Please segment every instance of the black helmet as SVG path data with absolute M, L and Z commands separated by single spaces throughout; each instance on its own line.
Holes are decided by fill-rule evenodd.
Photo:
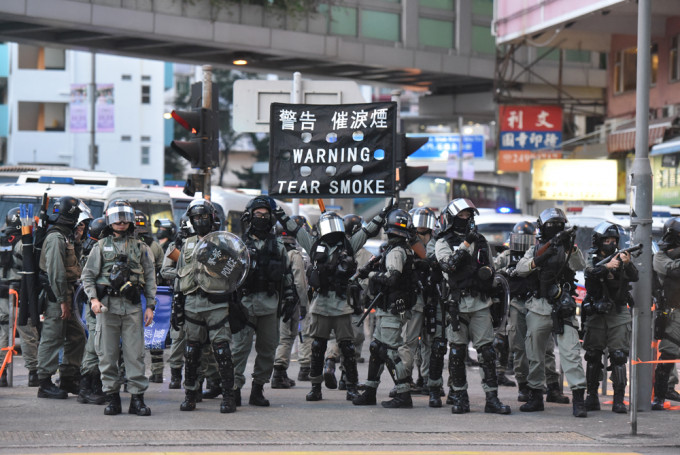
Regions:
M 194 229 L 186 213 L 181 217 L 180 222 L 180 224 L 179 229 L 182 236 L 187 237 L 194 235 L 195 233 Z
M 195 199 L 188 206 L 186 213 L 195 232 L 200 236 L 204 236 L 211 232 L 214 226 L 215 216 L 215 211 L 211 202 L 205 199 Z
M 21 230 L 22 225 L 20 215 L 21 210 L 19 206 L 8 211 L 6 215 L 6 222 L 5 231 L 9 234 L 11 234 Z
M 537 221 L 539 232 L 539 238 L 544 241 L 547 241 L 551 239 L 560 232 L 564 230 L 567 220 L 565 213 L 559 208 L 548 208 L 541 212 Z
M 80 206 L 81 202 L 79 199 L 69 196 L 65 196 L 58 199 L 55 203 L 53 209 L 53 214 L 52 218 L 54 223 L 68 226 L 72 228 L 76 226 L 81 210 Z
M 350 237 L 360 230 L 363 226 L 363 219 L 361 216 L 354 214 L 348 214 L 343 217 L 343 221 L 345 233 L 349 237 Z
M 318 223 L 318 230 L 320 238 L 321 238 L 330 243 L 337 243 L 345 235 L 344 220 L 336 212 L 326 212 L 321 214 Z
M 242 223 L 247 224 L 247 230 L 253 230 L 259 232 L 269 232 L 275 225 L 276 221 L 272 215 L 272 211 L 277 207 L 276 202 L 270 197 L 262 195 L 254 198 L 249 201 L 241 218 Z M 262 217 L 253 217 L 254 210 L 264 208 L 268 210 L 268 216 Z
M 161 239 L 165 239 L 172 240 L 176 237 L 177 233 L 177 226 L 172 220 L 166 219 L 158 219 L 154 221 L 154 225 L 157 229 L 156 237 L 160 240 Z
M 416 228 L 424 228 L 432 230 L 436 229 L 437 225 L 437 218 L 434 212 L 429 208 L 425 207 L 413 208 L 410 212 L 409 212 L 412 218 L 413 226 Z
M 107 225 L 105 217 L 100 217 L 91 221 L 89 225 L 89 237 L 96 240 L 100 240 L 105 237 L 105 230 L 107 227 Z
M 149 220 L 147 215 L 143 212 L 139 210 L 135 210 L 135 220 L 136 232 L 139 234 L 149 234 Z
M 135 228 L 135 212 L 129 202 L 122 200 L 114 200 L 109 205 L 106 211 L 106 222 L 108 226 L 110 226 L 117 222 L 125 222 L 130 223 L 128 230 L 129 232 L 133 232 Z
M 674 217 L 669 219 L 664 223 L 663 234 L 662 239 L 664 243 L 670 247 L 674 247 L 680 245 L 680 217 Z
M 389 235 L 397 235 L 405 238 L 409 238 L 413 227 L 411 216 L 405 210 L 399 209 L 394 209 L 388 213 L 384 228 L 386 233 Z
M 509 246 L 510 250 L 520 252 L 525 252 L 536 243 L 536 228 L 535 224 L 527 221 L 523 221 L 515 224 L 510 235 Z
M 605 221 L 600 223 L 593 229 L 592 236 L 592 245 L 598 249 L 602 249 L 607 255 L 611 254 L 618 248 L 622 229 L 619 225 Z M 616 238 L 616 242 L 613 247 L 608 247 L 612 250 L 608 252 L 606 247 L 603 243 L 604 239 L 611 237 Z
M 446 224 L 447 228 L 452 229 L 456 232 L 463 233 L 467 233 L 468 226 L 470 225 L 469 221 L 458 216 L 461 212 L 466 211 L 470 212 L 471 216 L 479 215 L 479 212 L 471 201 L 465 198 L 458 198 L 453 200 L 447 205 L 445 213 L 446 213 Z

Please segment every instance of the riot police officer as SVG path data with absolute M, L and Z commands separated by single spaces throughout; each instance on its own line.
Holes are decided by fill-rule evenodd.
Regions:
M 662 241 L 659 245 L 660 249 L 653 257 L 653 269 L 657 276 L 661 286 L 663 301 L 659 303 L 661 307 L 663 320 L 657 319 L 656 324 L 664 326 L 661 341 L 659 345 L 660 356 L 659 360 L 672 360 L 680 358 L 680 295 L 680 217 L 675 217 L 665 221 Z M 652 404 L 652 410 L 664 410 L 664 403 L 667 396 L 670 372 L 675 368 L 675 363 L 659 363 L 655 368 L 654 400 Z
M 263 396 L 263 386 L 271 379 L 279 337 L 279 317 L 283 316 L 283 322 L 288 322 L 293 317 L 296 307 L 294 285 L 287 252 L 282 240 L 276 237 L 273 230 L 276 221 L 273 215 L 276 204 L 273 199 L 266 196 L 257 196 L 247 204 L 241 220 L 246 229 L 242 239 L 249 251 L 251 260 L 251 267 L 245 282 L 239 290 L 242 304 L 249 310 L 249 324 L 234 336 L 234 350 L 236 402 L 240 406 L 241 389 L 245 382 L 244 374 L 248 356 L 253 346 L 253 337 L 256 337 L 255 349 L 257 354 L 252 375 L 253 378 L 249 404 L 256 406 L 270 406 L 269 400 Z M 298 225 L 285 227 L 294 231 Z
M 568 219 L 560 208 L 550 208 L 543 211 L 538 217 L 539 243 L 529 249 L 516 266 L 517 275 L 532 280 L 533 293 L 526 301 L 527 313 L 526 317 L 527 329 L 526 349 L 529 362 L 528 386 L 530 390 L 530 400 L 519 408 L 523 412 L 543 411 L 543 393 L 545 385 L 545 348 L 552 331 L 556 334 L 562 368 L 572 392 L 573 416 L 578 417 L 587 417 L 584 399 L 586 384 L 585 374 L 581 362 L 580 345 L 575 314 L 576 304 L 573 298 L 576 287 L 574 283 L 575 270 L 581 270 L 586 264 L 580 251 L 574 244 L 574 233 L 564 230 Z
M 38 352 L 38 372 L 40 383 L 38 398 L 67 398 L 67 393 L 79 394 L 79 375 L 80 365 L 86 341 L 85 334 L 77 313 L 73 308 L 74 287 L 81 271 L 75 247 L 74 230 L 81 212 L 80 201 L 76 198 L 65 196 L 56 201 L 53 209 L 52 224 L 48 229 L 40 257 L 41 281 L 47 296 L 47 304 Z M 58 368 L 60 372 L 60 387 L 58 388 L 52 383 L 51 378 Z M 62 364 L 58 366 L 59 358 L 59 351 L 64 348 Z
M 149 416 L 151 411 L 144 401 L 144 395 L 149 383 L 145 375 L 143 327 L 151 324 L 154 316 L 156 285 L 153 257 L 147 245 L 134 237 L 135 223 L 135 211 L 127 201 L 117 200 L 110 203 L 106 211 L 106 220 L 112 234 L 98 241 L 90 253 L 82 274 L 83 286 L 91 304 L 91 309 L 97 318 L 95 345 L 99 358 L 99 365 L 107 404 L 104 415 L 116 415 L 122 413 L 118 363 L 122 350 L 131 398 L 128 413 L 140 416 Z M 142 292 L 146 299 L 146 309 L 142 313 L 141 296 Z
M 518 383 L 518 402 L 528 402 L 530 397 L 528 386 L 529 363 L 526 353 L 525 342 L 527 338 L 526 307 L 526 301 L 534 289 L 531 277 L 519 277 L 516 272 L 517 263 L 525 254 L 528 249 L 536 244 L 536 225 L 531 222 L 524 221 L 516 223 L 510 235 L 509 247 L 494 259 L 497 270 L 507 278 L 510 289 L 510 307 L 508 311 L 508 347 L 513 356 L 513 365 L 514 373 Z M 545 349 L 545 370 L 547 386 L 546 401 L 564 404 L 569 404 L 569 398 L 563 395 L 559 384 L 560 375 L 556 368 L 554 337 L 548 337 Z
M 449 356 L 449 368 L 452 379 L 452 413 L 457 414 L 470 412 L 467 384 L 465 359 L 468 344 L 471 340 L 480 360 L 480 372 L 482 379 L 482 385 L 486 395 L 485 413 L 510 414 L 512 410 L 498 399 L 498 387 L 496 369 L 496 355 L 493 346 L 493 327 L 490 309 L 492 302 L 490 296 L 494 273 L 487 241 L 474 227 L 474 215 L 480 213 L 469 199 L 457 198 L 450 202 L 446 209 L 446 231 L 437 241 L 435 247 L 436 257 L 441 267 L 448 286 L 448 294 L 446 298 L 448 317 L 450 322 L 447 328 L 447 336 L 451 349 Z
M 162 248 L 163 254 L 167 251 L 169 247 L 174 241 L 178 233 L 177 225 L 171 220 L 167 219 L 157 219 L 154 223 L 154 225 L 157 229 L 156 235 L 156 239 L 159 244 Z
M 388 238 L 387 248 L 383 254 L 378 271 L 369 272 L 367 268 L 360 269 L 358 278 L 368 278 L 371 289 L 378 299 L 376 314 L 377 322 L 370 348 L 369 368 L 364 392 L 353 400 L 354 405 L 375 405 L 377 389 L 382 371 L 385 365 L 396 386 L 396 394 L 392 400 L 380 402 L 384 408 L 413 408 L 410 390 L 409 366 L 412 366 L 412 355 L 408 347 L 404 345 L 402 333 L 404 325 L 411 315 L 411 310 L 416 302 L 415 284 L 416 278 L 413 272 L 413 253 L 409 241 L 412 225 L 411 217 L 406 211 L 399 209 L 388 212 L 384 228 Z
M 390 202 L 367 226 L 363 227 L 349 239 L 345 236 L 343 219 L 334 212 L 325 212 L 320 216 L 318 224 L 319 239 L 315 238 L 304 229 L 299 229 L 296 236 L 298 243 L 309 253 L 311 264 L 308 276 L 308 283 L 315 291 L 310 305 L 312 346 L 310 379 L 312 384 L 312 389 L 306 396 L 306 401 L 318 401 L 322 399 L 321 384 L 323 380 L 324 357 L 329 337 L 333 330 L 343 356 L 344 367 L 347 378 L 347 388 L 346 397 L 348 401 L 356 397 L 358 377 L 356 362 L 356 349 L 353 342 L 354 335 L 351 316 L 355 311 L 347 302 L 347 291 L 349 280 L 356 271 L 355 252 L 359 250 L 370 236 L 376 235 L 392 205 Z M 294 221 L 289 218 L 281 208 L 277 208 L 275 212 L 278 219 L 287 229 L 294 230 L 296 226 Z
M 627 383 L 626 370 L 630 345 L 632 319 L 628 306 L 633 307 L 633 301 L 630 292 L 630 283 L 638 280 L 638 270 L 632 262 L 630 253 L 626 251 L 617 252 L 622 228 L 614 223 L 602 222 L 593 229 L 592 238 L 592 247 L 588 252 L 585 273 L 586 296 L 582 304 L 583 312 L 582 318 L 586 318 L 583 345 L 585 350 L 587 391 L 586 406 L 588 411 L 600 410 L 598 392 L 603 366 L 602 361 L 604 348 L 608 350 L 614 394 L 612 411 L 618 413 L 628 413 L 624 401 L 625 388 Z
M 9 319 L 9 308 L 10 304 L 9 295 L 10 284 L 20 284 L 21 276 L 15 266 L 13 255 L 14 246 L 21 240 L 21 230 L 20 207 L 9 210 L 6 216 L 6 223 L 0 235 L 0 351 L 3 355 L 0 355 L 0 358 L 4 359 L 5 348 L 7 348 L 9 341 L 9 331 L 11 325 Z M 7 370 L 5 369 L 0 377 L 0 387 L 8 387 L 7 374 Z

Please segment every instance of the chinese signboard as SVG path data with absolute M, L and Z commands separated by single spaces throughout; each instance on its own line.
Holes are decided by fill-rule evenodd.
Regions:
M 558 106 L 519 106 L 507 105 L 499 107 L 500 132 L 498 169 L 502 171 L 523 172 L 529 171 L 533 152 L 553 152 L 561 148 L 562 138 L 562 109 Z M 508 155 L 507 151 L 520 152 Z M 509 167 L 503 167 L 509 164 Z
M 397 119 L 396 102 L 336 105 L 316 105 L 271 103 L 270 132 L 269 195 L 284 197 L 315 197 L 350 198 L 359 196 L 374 197 L 391 196 L 394 192 L 396 123 Z
M 618 166 L 615 160 L 537 160 L 533 160 L 532 185 L 532 198 L 538 200 L 585 201 L 617 201 Z
M 562 152 L 534 152 L 522 150 L 499 150 L 498 169 L 507 172 L 525 172 L 530 170 L 532 160 L 537 159 L 558 159 L 562 158 Z
M 438 159 L 447 160 L 450 154 L 460 155 L 461 152 L 470 154 L 475 158 L 484 158 L 485 150 L 485 139 L 483 135 L 461 135 L 457 133 L 449 134 L 406 134 L 410 137 L 427 137 L 430 139 L 421 148 L 410 156 L 410 158 L 421 159 Z

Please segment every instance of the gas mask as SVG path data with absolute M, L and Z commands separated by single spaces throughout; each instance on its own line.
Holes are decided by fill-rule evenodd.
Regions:
M 605 256 L 609 256 L 615 252 L 617 248 L 617 247 L 616 243 L 610 243 L 608 244 L 604 244 L 601 246 L 601 250 L 604 254 Z

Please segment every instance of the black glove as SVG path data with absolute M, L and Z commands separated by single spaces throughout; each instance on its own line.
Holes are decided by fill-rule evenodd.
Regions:
M 394 209 L 394 202 L 392 198 L 391 197 L 389 201 L 387 204 L 381 211 L 378 215 L 384 220 L 382 221 L 386 220 L 387 214 Z
M 390 310 L 391 314 L 396 315 L 403 314 L 406 310 L 406 302 L 404 299 L 400 298 L 395 301 Z
M 280 205 L 277 205 L 275 209 L 274 208 L 273 213 L 276 219 L 285 227 L 289 217 Z
M 182 236 L 178 236 L 175 240 L 174 245 L 177 250 L 181 250 L 184 240 Z
M 534 257 L 534 264 L 538 267 L 545 264 L 547 261 L 557 253 L 557 248 L 552 244 L 540 255 L 542 256 Z
M 366 267 L 363 267 L 359 268 L 356 275 L 358 279 L 364 279 L 368 278 L 370 271 L 371 270 Z
M 481 236 L 480 235 L 479 233 L 473 230 L 466 234 L 465 241 L 469 244 L 471 244 L 479 240 Z
M 292 289 L 288 288 L 289 289 L 284 290 L 282 300 L 282 306 L 281 313 L 282 319 L 284 323 L 288 322 L 292 317 L 295 311 L 297 304 L 296 300 L 293 293 Z

